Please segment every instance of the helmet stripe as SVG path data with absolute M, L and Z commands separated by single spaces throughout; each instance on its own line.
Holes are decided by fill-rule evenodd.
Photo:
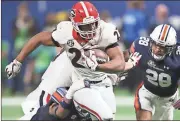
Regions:
M 166 41 L 170 30 L 171 26 L 170 26 L 166 35 L 165 41 Z
M 163 29 L 162 34 L 160 40 L 164 41 L 165 37 L 166 37 L 168 28 L 170 26 L 166 25 L 165 26 Z
M 165 25 L 163 25 L 161 29 L 161 31 L 158 38 L 159 40 L 164 26 Z
M 87 18 L 88 16 L 89 18 L 89 14 L 86 6 L 82 0 L 81 2 L 80 2 L 85 12 Z

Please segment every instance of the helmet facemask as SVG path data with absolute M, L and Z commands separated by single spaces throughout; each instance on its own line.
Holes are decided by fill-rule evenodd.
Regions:
M 91 21 L 83 23 L 74 23 L 73 21 L 73 26 L 76 31 L 77 31 L 82 38 L 89 40 L 94 38 L 99 30 L 99 20 L 101 19 L 98 18 L 94 20 L 93 18 L 93 21 Z
M 156 61 L 160 61 L 164 59 L 166 56 L 170 56 L 174 49 L 175 49 L 176 45 L 173 45 L 169 46 L 164 43 L 157 43 L 162 41 L 154 41 L 152 38 L 150 41 L 150 51 L 152 56 Z M 154 48 L 161 48 L 158 50 L 161 50 L 159 54 L 155 54 L 154 50 L 157 50 Z

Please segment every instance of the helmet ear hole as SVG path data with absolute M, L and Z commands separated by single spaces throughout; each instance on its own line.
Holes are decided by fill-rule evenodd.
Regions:
M 72 9 L 70 12 L 70 18 L 74 18 L 76 15 L 75 10 Z

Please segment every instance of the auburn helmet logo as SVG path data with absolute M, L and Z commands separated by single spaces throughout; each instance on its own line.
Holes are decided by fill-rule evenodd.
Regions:
M 72 9 L 70 13 L 71 17 L 75 17 L 76 15 L 74 10 Z

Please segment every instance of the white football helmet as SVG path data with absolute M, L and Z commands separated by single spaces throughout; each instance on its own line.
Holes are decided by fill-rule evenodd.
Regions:
M 175 48 L 176 47 L 177 39 L 176 33 L 175 29 L 171 26 L 167 24 L 162 24 L 158 26 L 157 26 L 150 35 L 151 41 L 151 50 L 150 50 L 152 55 L 155 60 L 159 61 L 164 59 L 166 57 L 164 56 L 170 55 Z M 155 55 L 152 50 L 152 45 L 153 43 L 157 45 L 159 45 L 163 47 L 165 47 L 165 52 L 163 56 Z

